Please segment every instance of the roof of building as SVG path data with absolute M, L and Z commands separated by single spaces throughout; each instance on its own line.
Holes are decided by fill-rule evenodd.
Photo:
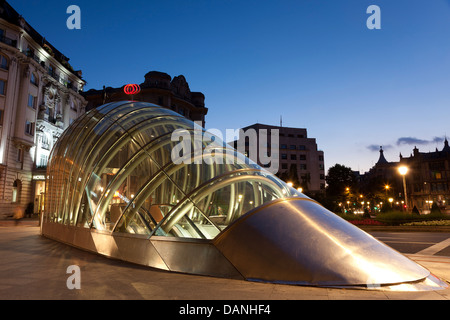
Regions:
M 380 154 L 379 159 L 377 163 L 378 164 L 385 164 L 389 163 L 384 156 L 384 152 L 382 148 L 382 146 L 380 146 L 380 152 L 379 150 Z

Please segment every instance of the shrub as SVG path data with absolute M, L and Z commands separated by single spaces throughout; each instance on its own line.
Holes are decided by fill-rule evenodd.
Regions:
M 450 220 L 450 216 L 443 215 L 439 210 L 426 215 L 420 215 L 407 212 L 403 211 L 391 211 L 384 213 L 379 214 L 376 219 L 381 222 L 385 223 L 389 225 L 400 225 L 408 223 L 425 221 L 444 220 Z

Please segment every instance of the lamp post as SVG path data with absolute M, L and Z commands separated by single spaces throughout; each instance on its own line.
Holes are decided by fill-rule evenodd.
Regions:
M 407 197 L 406 182 L 405 177 L 406 173 L 407 175 L 408 169 L 406 166 L 402 166 L 398 168 L 399 173 L 402 175 L 403 179 L 403 184 L 405 199 L 406 210 L 409 210 L 408 202 Z

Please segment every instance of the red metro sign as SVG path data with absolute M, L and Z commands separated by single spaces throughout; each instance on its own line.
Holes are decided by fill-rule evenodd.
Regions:
M 138 94 L 141 90 L 140 86 L 136 84 L 129 84 L 125 86 L 124 89 L 125 94 L 129 95 L 133 95 Z

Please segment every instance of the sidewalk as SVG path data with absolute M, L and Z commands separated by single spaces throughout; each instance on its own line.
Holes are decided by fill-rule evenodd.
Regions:
M 5 226 L 13 222 L 0 222 L 0 299 L 6 300 L 31 299 L 57 300 L 62 299 L 75 299 L 92 300 L 96 299 L 129 300 L 143 299 L 148 300 L 362 300 L 450 300 L 450 287 L 444 290 L 415 292 L 399 292 L 359 289 L 334 289 L 271 284 L 198 276 L 167 272 L 110 259 L 65 245 L 40 236 L 38 227 L 31 226 L 38 221 L 21 221 L 18 227 Z M 435 275 L 448 282 L 450 278 L 450 258 L 437 256 L 417 255 L 408 256 L 427 268 Z M 66 269 L 72 265 L 79 266 L 81 271 L 81 290 L 69 290 L 66 282 L 71 275 Z
M 0 219 L 0 227 L 12 227 L 16 226 L 25 227 L 38 227 L 39 225 L 39 219 L 37 218 L 24 218 L 17 221 L 13 219 Z

